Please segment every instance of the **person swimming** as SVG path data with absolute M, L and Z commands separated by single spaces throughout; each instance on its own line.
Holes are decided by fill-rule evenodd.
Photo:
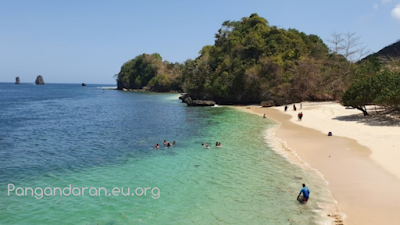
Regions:
M 168 147 L 172 146 L 171 145 L 168 141 L 164 140 L 164 145 Z
M 203 146 L 207 149 L 209 149 L 209 145 L 204 143 L 202 143 L 202 147 Z
M 156 149 L 159 149 L 159 145 L 158 142 L 155 146 Z

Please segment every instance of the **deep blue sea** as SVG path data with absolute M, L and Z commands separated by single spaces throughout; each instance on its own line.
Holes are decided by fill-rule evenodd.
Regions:
M 47 84 L 43 85 L 0 83 L 0 224 L 82 224 L 95 225 L 152 224 L 330 224 L 327 215 L 335 204 L 324 180 L 313 170 L 292 162 L 271 147 L 266 137 L 269 129 L 275 126 L 275 122 L 228 107 L 188 107 L 178 100 L 178 94 L 170 94 L 127 92 L 103 89 L 112 85 L 90 85 L 83 87 L 79 84 Z M 297 202 L 296 198 L 303 182 L 307 183 L 311 190 L 310 202 L 304 205 Z M 163 145 L 163 140 L 176 141 L 176 146 L 168 147 Z M 201 146 L 202 142 L 210 145 L 209 150 Z M 223 147 L 216 147 L 215 142 L 221 142 Z M 160 149 L 153 148 L 158 142 Z

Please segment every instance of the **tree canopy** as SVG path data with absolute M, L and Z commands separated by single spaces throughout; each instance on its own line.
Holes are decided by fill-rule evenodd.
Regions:
M 187 62 L 184 67 L 190 68 L 183 74 L 185 78 L 184 89 L 185 91 L 198 97 L 212 98 L 220 102 L 229 103 L 257 102 L 271 98 L 275 99 L 280 102 L 297 98 L 325 98 L 316 90 L 315 85 L 322 82 L 324 74 L 322 68 L 324 64 L 321 60 L 327 58 L 329 54 L 329 49 L 317 35 L 308 35 L 295 29 L 286 30 L 269 25 L 268 21 L 256 14 L 252 14 L 249 18 L 245 17 L 238 21 L 225 21 L 215 36 L 215 42 L 213 46 L 207 46 L 200 51 L 200 56 L 193 61 Z M 319 81 L 308 82 L 307 76 L 313 77 Z M 305 94 L 301 89 L 302 85 L 308 87 Z
M 144 87 L 147 87 L 155 91 L 159 91 L 180 90 L 182 81 L 180 80 L 181 78 L 180 69 L 181 65 L 176 63 L 170 63 L 166 61 L 162 61 L 161 57 L 158 53 L 150 54 L 142 54 L 127 62 L 121 67 L 121 71 L 117 75 L 117 80 L 118 88 L 121 89 L 125 88 L 130 89 L 140 89 Z
M 267 20 L 254 14 L 237 21 L 224 21 L 215 36 L 214 44 L 205 46 L 200 50 L 197 58 L 189 59 L 182 63 L 171 63 L 163 60 L 159 54 L 142 54 L 127 62 L 121 67 L 121 71 L 116 76 L 119 89 L 127 88 L 134 89 L 146 88 L 155 91 L 167 91 L 174 90 L 187 92 L 193 99 L 200 99 L 213 100 L 220 104 L 251 103 L 257 103 L 267 100 L 273 100 L 277 105 L 306 100 L 342 100 L 344 105 L 350 105 L 365 111 L 365 105 L 376 104 L 398 107 L 400 81 L 399 75 L 400 65 L 399 60 L 383 65 L 382 61 L 372 56 L 360 61 L 354 61 L 354 55 L 365 53 L 365 47 L 359 47 L 358 38 L 354 33 L 340 34 L 332 33 L 332 39 L 327 41 L 332 44 L 331 49 L 316 35 L 302 32 L 295 29 L 284 29 L 269 25 Z

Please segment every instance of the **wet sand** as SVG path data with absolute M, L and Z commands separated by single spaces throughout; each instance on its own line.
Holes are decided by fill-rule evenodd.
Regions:
M 326 133 L 299 125 L 304 121 L 298 121 L 295 123 L 292 117 L 293 113 L 283 112 L 283 107 L 275 108 L 261 108 L 258 106 L 248 106 L 244 107 L 235 107 L 250 113 L 255 113 L 261 116 L 265 114 L 269 118 L 280 122 L 280 127 L 275 132 L 276 137 L 286 142 L 288 148 L 296 152 L 300 159 L 313 168 L 319 171 L 328 182 L 334 198 L 338 201 L 338 208 L 347 216 L 343 224 L 355 225 L 390 224 L 400 224 L 400 179 L 393 173 L 389 171 L 376 162 L 371 157 L 371 150 L 365 146 L 360 145 L 356 140 L 344 137 L 334 136 L 328 137 Z M 316 126 L 318 126 L 319 121 L 315 120 Z M 325 122 L 329 124 L 329 117 Z M 341 224 L 341 221 L 337 221 L 336 224 Z M 400 157 L 398 166 L 400 167 Z

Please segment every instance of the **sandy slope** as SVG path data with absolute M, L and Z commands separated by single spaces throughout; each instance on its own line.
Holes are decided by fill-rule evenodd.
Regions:
M 320 171 L 329 183 L 329 187 L 334 197 L 338 202 L 338 208 L 347 215 L 346 224 L 356 225 L 383 224 L 400 224 L 400 127 L 394 121 L 363 117 L 359 111 L 354 109 L 346 109 L 342 106 L 334 102 L 318 103 L 302 103 L 302 110 L 298 104 L 295 112 L 291 104 L 285 113 L 283 107 L 263 108 L 256 106 L 237 107 L 244 111 L 261 115 L 265 114 L 269 118 L 279 121 L 281 125 L 275 134 L 276 137 L 286 142 L 287 146 L 296 152 L 300 158 L 312 167 Z M 298 121 L 297 116 L 298 112 L 303 112 L 303 121 Z M 332 137 L 326 136 L 329 131 L 333 133 Z M 343 224 L 339 220 L 336 224 Z
M 364 117 L 360 111 L 356 109 L 347 109 L 339 104 L 331 102 L 319 103 L 306 102 L 302 104 L 302 108 L 294 112 L 291 106 L 287 112 L 292 116 L 291 121 L 300 125 L 318 130 L 326 134 L 330 131 L 336 136 L 347 137 L 358 141 L 358 143 L 367 147 L 371 150 L 371 158 L 385 169 L 396 176 L 400 179 L 400 121 L 390 120 L 372 117 Z M 297 112 L 302 111 L 304 115 L 301 123 L 297 119 Z M 296 107 L 299 108 L 299 103 Z

